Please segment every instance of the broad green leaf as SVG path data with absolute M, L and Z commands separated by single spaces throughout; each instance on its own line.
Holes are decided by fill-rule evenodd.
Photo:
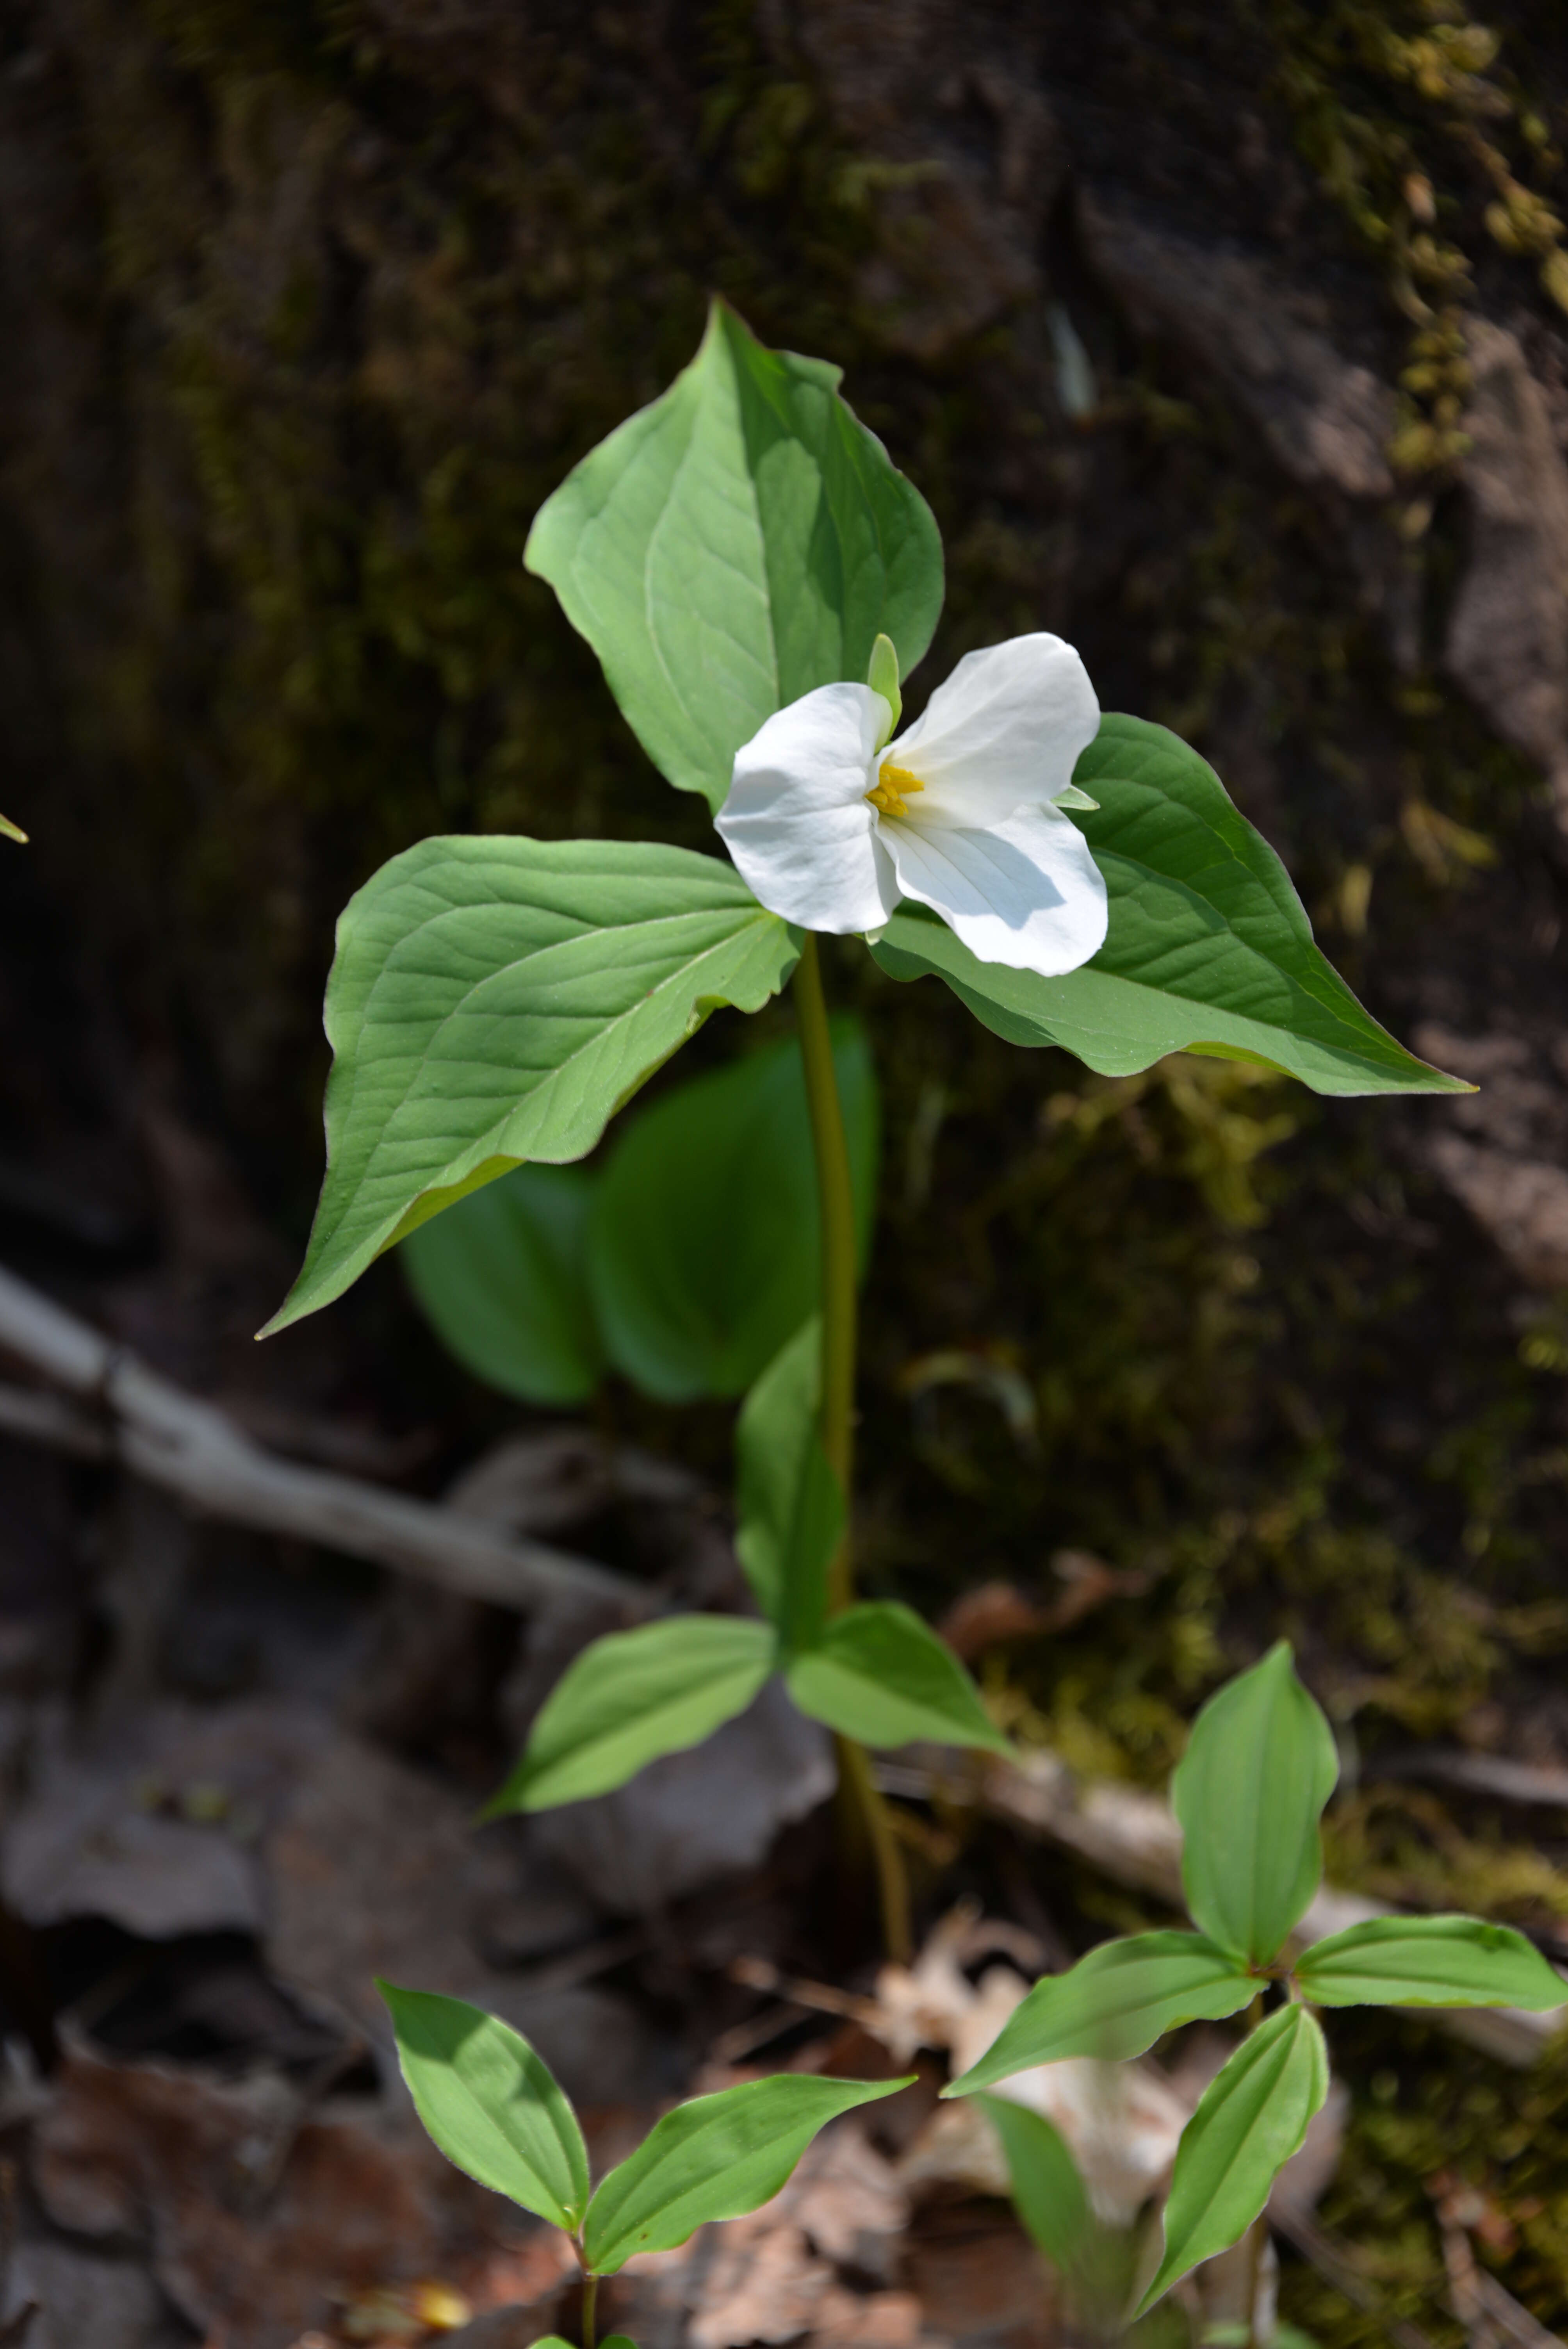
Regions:
M 816 1647 L 796 1655 L 785 1667 L 786 1684 L 798 1709 L 839 1733 L 872 1747 L 890 1748 L 921 1739 L 1009 1754 L 1008 1743 L 989 1719 L 975 1683 L 956 1657 L 911 1609 L 897 1601 L 873 1601 L 851 1607 L 828 1622 Z
M 1568 2003 L 1568 1985 L 1533 1945 L 1516 1930 L 1464 1915 L 1374 1918 L 1313 1944 L 1293 1968 L 1303 1996 L 1318 2005 L 1511 2006 L 1542 2013 Z
M 813 1315 L 783 1347 L 751 1389 L 739 1413 L 737 1429 L 737 1553 L 758 1599 L 789 1650 L 810 1645 L 820 1634 L 825 1610 L 827 1568 L 842 1534 L 845 1518 L 843 1495 L 826 1457 L 819 1432 L 821 1330 L 820 1317 Z
M 1282 1640 L 1254 1667 L 1226 1683 L 1202 1706 L 1171 1783 L 1171 1804 L 1183 1830 L 1182 1878 L 1191 1919 L 1212 1940 L 1259 1966 L 1273 1961 L 1315 1892 L 1322 1874 L 1320 1817 L 1338 1775 L 1338 1761 L 1328 1723 L 1295 1672 L 1290 1645 Z
M 386 864 L 344 909 L 326 996 L 325 1026 L 335 1056 L 325 1097 L 328 1167 L 303 1272 L 265 1335 L 332 1301 L 382 1250 L 443 1208 L 524 1160 L 571 1161 L 589 1152 L 615 1110 L 722 1003 L 754 1011 L 783 983 L 799 955 L 787 926 L 758 905 L 732 870 L 716 859 L 664 845 L 456 836 L 427 840 Z
M 771 1626 L 744 1618 L 686 1614 L 599 1638 L 575 1658 L 552 1690 L 534 1723 L 524 1754 L 510 1777 L 487 1806 L 486 1816 L 509 1811 L 542 1809 L 603 1794 L 626 1782 L 651 1761 L 699 1744 L 726 1722 L 744 1712 L 768 1679 L 776 1658 L 776 1638 Z
M 1235 2243 L 1261 2213 L 1278 2171 L 1302 2144 L 1309 2123 L 1325 2100 L 1328 2083 L 1327 2057 L 1320 2028 L 1305 2007 L 1294 2003 L 1274 2013 L 1234 2052 L 1206 2090 L 1180 2140 L 1164 2218 L 1164 2254 L 1140 2303 L 1140 2313 L 1191 2269 Z
M 791 1038 L 671 1090 L 630 1122 L 613 1145 L 595 1201 L 589 1233 L 589 1280 L 605 1344 L 615 1365 L 646 1392 L 666 1402 L 744 1393 L 814 1307 L 820 1294 L 820 1226 L 816 1174 L 799 1050 Z M 834 1054 L 851 1157 L 861 1261 L 870 1247 L 879 1122 L 875 1083 L 868 1041 L 857 1020 L 834 1021 Z
M 1111 714 L 1078 763 L 1074 779 L 1100 804 L 1076 815 L 1109 886 L 1109 926 L 1106 942 L 1087 966 L 1054 979 L 976 960 L 935 916 L 909 905 L 897 911 L 872 948 L 878 963 L 898 979 L 935 972 L 994 1032 L 1019 1045 L 1059 1045 L 1101 1074 L 1128 1075 L 1182 1049 L 1274 1067 L 1326 1095 L 1474 1090 L 1411 1056 L 1364 1010 L 1313 942 L 1309 921 L 1276 855 L 1237 810 L 1207 762 L 1163 727 Z
M 417 1299 L 449 1349 L 471 1372 L 507 1393 L 535 1405 L 560 1407 L 586 1402 L 600 1384 L 604 1359 L 586 1282 L 583 1243 L 593 1184 L 588 1171 L 574 1167 L 521 1164 L 411 1232 L 401 1247 L 405 1269 Z
M 583 2139 L 571 2105 L 542 2058 L 524 2037 L 506 2023 L 461 2000 L 406 1989 L 380 1981 L 377 1985 L 391 2013 L 403 2074 L 426 2131 L 443 2153 L 470 2177 L 570 2233 L 581 2225 L 589 2199 L 589 2168 Z
M 1112 1940 L 1094 1949 L 1066 1973 L 1038 1981 L 1008 2020 L 991 2048 L 970 2071 L 942 2092 L 948 2096 L 968 2094 L 1039 2064 L 1082 2056 L 1121 2062 L 1145 2053 L 1165 2033 L 1194 2019 L 1223 2019 L 1248 2005 L 1263 1986 L 1234 1957 L 1200 1934 L 1158 1930 Z
M 998 2133 L 1007 2165 L 1015 2206 L 1029 2235 L 1057 2268 L 1067 2273 L 1078 2266 L 1099 2224 L 1091 2210 L 1077 2165 L 1061 2134 L 1042 2114 L 1002 2097 L 983 2094 L 977 2101 Z
M 810 2141 L 830 2120 L 910 2085 L 909 2078 L 871 2083 L 783 2073 L 688 2101 L 661 2119 L 634 2153 L 601 2182 L 590 2206 L 584 2233 L 585 2263 L 595 2274 L 614 2273 L 634 2253 L 675 2248 L 703 2224 L 751 2212 L 780 2189 Z
M 620 708 L 655 763 L 677 788 L 703 792 L 716 811 L 727 794 L 735 754 L 774 711 L 825 682 L 864 679 L 878 633 L 890 636 L 906 676 L 926 649 L 943 604 L 941 538 L 926 503 L 837 393 L 842 371 L 829 363 L 766 349 L 726 305 L 716 301 L 697 356 L 660 399 L 628 419 L 584 459 L 537 514 L 524 562 L 552 585 L 572 623 L 594 648 Z

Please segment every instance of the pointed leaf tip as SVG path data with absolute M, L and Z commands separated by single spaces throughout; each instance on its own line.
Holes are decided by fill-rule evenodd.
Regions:
M 814 2136 L 838 2115 L 895 2094 L 915 2076 L 872 2083 L 781 2074 L 689 2100 L 659 2120 L 639 2147 L 603 2179 L 593 2197 L 584 2230 L 584 2255 L 590 2270 L 602 2275 L 617 2271 L 634 2253 L 674 2249 L 703 2224 L 751 2212 L 779 2191 Z
M 1295 1673 L 1289 1643 L 1281 1640 L 1255 1667 L 1228 1682 L 1202 1706 L 1171 1783 L 1171 1804 L 1183 1832 L 1182 1877 L 1190 1914 L 1203 1934 L 1253 1965 L 1274 1960 L 1316 1890 L 1322 1874 L 1321 1815 L 1338 1776 L 1338 1757 L 1327 1720 Z

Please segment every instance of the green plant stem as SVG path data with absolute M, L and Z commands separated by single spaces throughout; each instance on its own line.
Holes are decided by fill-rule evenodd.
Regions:
M 584 2269 L 583 2290 L 582 2316 L 582 2333 L 583 2349 L 595 2349 L 595 2329 L 596 2300 L 599 2277 Z
M 872 1780 L 870 1754 L 861 1744 L 838 1734 L 834 1739 L 839 1766 L 841 1788 L 854 1819 L 857 1844 L 868 1844 L 878 1887 L 879 1909 L 886 1956 L 894 1963 L 908 1964 L 913 1955 L 913 1936 L 907 1874 L 889 1807 Z
M 854 1204 L 843 1118 L 835 1070 L 816 936 L 808 933 L 794 976 L 793 988 L 817 1173 L 821 1237 L 822 1350 L 821 1435 L 828 1460 L 848 1502 L 852 1488 L 856 1323 L 856 1282 Z M 852 1600 L 852 1569 L 848 1532 L 829 1570 L 830 1611 L 840 1612 Z
M 845 1497 L 846 1531 L 829 1569 L 829 1612 L 840 1613 L 853 1601 L 853 1567 L 848 1520 L 852 1490 L 857 1299 L 854 1205 L 851 1171 L 816 937 L 807 934 L 793 986 L 818 1181 L 821 1237 L 822 1356 L 820 1426 L 824 1451 Z M 868 1848 L 875 1870 L 884 1949 L 891 1961 L 906 1963 L 912 1952 L 910 1902 L 904 1862 L 886 1805 L 872 1779 L 869 1754 L 853 1741 L 840 1736 L 836 1741 L 843 1810 L 854 1825 L 847 1840 Z

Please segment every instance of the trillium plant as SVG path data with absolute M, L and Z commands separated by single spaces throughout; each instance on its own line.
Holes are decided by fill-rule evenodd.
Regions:
M 458 1999 L 379 1983 L 392 2018 L 401 2069 L 422 2121 L 434 2142 L 459 2169 L 567 2235 L 583 2279 L 582 2349 L 595 2349 L 596 2300 L 601 2279 L 616 2274 L 633 2255 L 676 2249 L 705 2223 L 750 2213 L 780 2189 L 810 2141 L 829 2121 L 910 2085 L 906 2078 L 871 2083 L 787 2073 L 687 2100 L 662 2117 L 638 2147 L 593 2187 L 587 2148 L 572 2104 L 531 2042 L 502 2021 Z M 603 2349 L 634 2349 L 624 2335 L 610 2335 Z M 539 2349 L 567 2349 L 555 2335 Z
M 1339 1774 L 1329 1723 L 1295 1674 L 1290 1647 L 1282 1640 L 1257 1665 L 1220 1689 L 1198 1715 L 1171 1794 L 1182 1835 L 1182 1884 L 1193 1930 L 1140 1933 L 1099 1944 L 1068 1971 L 1036 1983 L 982 2059 L 942 2094 L 980 2097 L 1001 2138 L 1020 2216 L 1069 2286 L 1095 2302 L 1102 2331 L 1144 2314 L 1197 2264 L 1230 2248 L 1258 2222 L 1277 2174 L 1300 2147 L 1328 2091 L 1327 2051 L 1314 2009 L 1371 2005 L 1408 2008 L 1513 2007 L 1546 2013 L 1568 2001 L 1568 1985 L 1520 1932 L 1462 1915 L 1376 1915 L 1325 1935 L 1309 1914 L 1322 1878 L 1321 1816 Z M 1205 2089 L 1180 2139 L 1163 2217 L 1127 2261 L 1093 2211 L 1060 2135 L 1028 2102 L 1027 2070 L 1070 2058 L 1135 2059 L 1182 2023 L 1232 2018 L 1246 2010 L 1249 2030 Z
M 765 348 L 718 303 L 695 359 L 665 393 L 584 457 L 537 515 L 524 556 L 594 650 L 625 720 L 670 785 L 706 799 L 717 826 L 712 854 L 655 843 L 466 836 L 424 840 L 375 873 L 341 916 L 328 995 L 327 1172 L 303 1269 L 272 1330 L 330 1303 L 385 1250 L 407 1241 L 417 1288 L 460 1351 L 516 1392 L 555 1402 L 588 1392 L 607 1361 L 661 1394 L 746 1393 L 738 1423 L 738 1546 L 757 1612 L 668 1616 L 599 1639 L 562 1676 L 493 1807 L 535 1809 L 610 1791 L 657 1756 L 703 1741 L 779 1674 L 797 1707 L 835 1733 L 845 1791 L 874 1859 L 889 1951 L 907 1951 L 910 1928 L 899 1852 L 866 1754 L 914 1740 L 1003 1749 L 967 1672 L 911 1609 L 856 1599 L 851 1544 L 857 1289 L 870 1234 L 875 1092 L 863 1035 L 828 1019 L 818 936 L 857 936 L 892 979 L 944 987 L 1011 1044 L 1064 1049 L 1102 1075 L 1131 1074 L 1181 1050 L 1266 1066 L 1333 1095 L 1469 1090 L 1408 1053 L 1365 1011 L 1320 953 L 1285 872 L 1201 756 L 1160 725 L 1102 713 L 1078 654 L 1043 631 L 965 653 L 902 732 L 903 684 L 927 651 L 943 604 L 942 543 L 926 503 L 841 397 L 832 365 Z M 758 1011 L 790 985 L 799 1058 L 755 1053 L 634 1115 L 598 1174 L 577 1174 L 617 1113 L 717 1010 Z

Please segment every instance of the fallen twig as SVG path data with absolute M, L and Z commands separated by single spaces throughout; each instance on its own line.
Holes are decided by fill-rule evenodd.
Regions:
M 1522 1763 L 1497 1755 L 1436 1747 L 1422 1747 L 1377 1759 L 1363 1765 L 1364 1779 L 1382 1781 L 1413 1780 L 1440 1785 L 1519 1806 L 1568 1809 L 1568 1770 Z
M 603 1566 L 541 1543 L 510 1537 L 445 1506 L 396 1494 L 340 1473 L 284 1461 L 244 1434 L 222 1411 L 191 1396 L 15 1276 L 0 1270 L 0 1348 L 77 1400 L 18 1387 L 0 1387 L 0 1429 L 85 1457 L 112 1459 L 201 1512 L 258 1530 L 300 1538 L 478 1597 L 512 1606 L 590 1604 L 641 1618 L 657 1610 L 656 1595 Z
M 884 1792 L 921 1798 L 972 1803 L 1024 1832 L 1074 1852 L 1118 1881 L 1181 1907 L 1181 1831 L 1166 1801 L 1111 1781 L 1078 1779 L 1058 1757 L 1047 1752 L 1034 1752 L 1015 1764 L 987 1762 L 962 1775 L 938 1764 L 878 1764 L 876 1780 Z M 1421 2010 L 1424 2018 L 1517 2069 L 1530 2066 L 1557 2033 L 1561 2016 L 1502 2009 Z M 1390 1910 L 1387 1906 L 1325 1884 L 1296 1930 L 1304 1945 Z

